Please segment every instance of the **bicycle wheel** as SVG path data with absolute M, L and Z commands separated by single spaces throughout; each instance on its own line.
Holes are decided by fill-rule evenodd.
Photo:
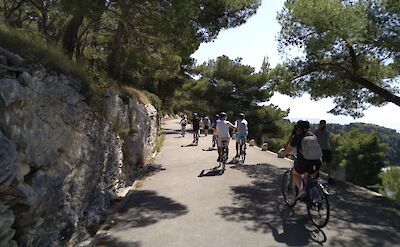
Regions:
M 228 156 L 226 147 L 224 147 L 222 153 L 223 151 L 222 157 L 223 163 L 226 164 L 228 159 Z
M 326 226 L 328 222 L 330 213 L 330 209 L 329 204 L 328 197 L 323 191 L 321 187 L 318 183 L 314 183 L 310 185 L 309 186 L 308 192 L 309 198 L 309 200 L 307 204 L 307 209 L 310 219 L 315 226 L 320 229 Z
M 285 203 L 286 203 L 288 207 L 294 207 L 297 201 L 296 199 L 298 194 L 298 190 L 293 181 L 292 171 L 291 169 L 287 171 L 286 171 L 283 176 L 282 187 L 282 191 Z
M 246 154 L 246 145 L 242 143 L 244 142 L 242 140 L 240 148 L 240 153 L 241 159 L 243 163 L 245 162 Z

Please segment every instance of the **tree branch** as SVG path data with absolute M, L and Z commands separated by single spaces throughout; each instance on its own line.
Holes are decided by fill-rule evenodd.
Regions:
M 400 106 L 400 97 L 394 94 L 388 90 L 379 86 L 367 79 L 366 78 L 353 75 L 349 74 L 349 79 L 363 86 L 369 90 L 377 94 L 381 97 L 385 99 L 386 101 L 391 102 L 397 105 L 398 106 Z
M 331 71 L 338 74 L 339 77 L 344 72 L 346 78 L 353 82 L 358 84 L 369 90 L 374 93 L 375 93 L 387 101 L 395 104 L 400 106 L 400 97 L 394 94 L 388 90 L 377 85 L 371 81 L 361 76 L 359 76 L 352 71 L 346 68 L 339 64 L 331 63 L 323 63 L 319 64 L 314 64 L 309 67 L 316 68 L 309 71 L 301 76 L 304 76 L 313 72 L 322 71 Z

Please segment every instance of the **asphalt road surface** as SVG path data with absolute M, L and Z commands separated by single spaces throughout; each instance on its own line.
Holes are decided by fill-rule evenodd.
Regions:
M 223 175 L 206 171 L 217 165 L 217 151 L 206 151 L 211 145 L 211 136 L 200 137 L 198 146 L 190 146 L 193 137 L 189 132 L 184 138 L 180 137 L 178 120 L 169 120 L 164 124 L 165 139 L 164 146 L 152 165 L 152 175 L 144 179 L 139 187 L 131 191 L 119 205 L 118 209 L 97 235 L 92 243 L 96 246 L 135 247 L 176 247 L 219 246 L 223 247 L 240 246 L 246 247 L 259 246 L 349 246 L 353 247 L 400 246 L 400 210 L 391 202 L 366 190 L 348 183 L 337 183 L 329 188 L 330 196 L 331 215 L 328 225 L 321 230 L 313 227 L 308 218 L 305 204 L 299 203 L 292 210 L 285 206 L 281 192 L 281 176 L 286 169 L 292 166 L 290 161 L 277 158 L 275 154 L 249 146 L 245 163 L 228 165 Z M 230 142 L 230 160 L 234 154 L 234 141 Z M 198 177 L 202 170 L 206 169 L 205 176 Z

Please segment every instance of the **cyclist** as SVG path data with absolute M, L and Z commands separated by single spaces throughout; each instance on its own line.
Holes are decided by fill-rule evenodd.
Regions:
M 299 191 L 298 198 L 302 198 L 306 194 L 305 187 L 303 187 L 303 183 L 301 181 L 301 177 L 303 174 L 304 186 L 307 182 L 309 175 L 314 173 L 320 169 L 321 163 L 322 151 L 318 144 L 316 137 L 310 132 L 308 132 L 309 126 L 309 122 L 301 120 L 296 123 L 295 130 L 295 134 L 293 135 L 289 145 L 288 144 L 286 148 L 279 151 L 278 156 L 282 158 L 291 153 L 295 148 L 297 151 L 297 156 L 294 163 L 293 176 L 293 180 Z M 314 136 L 316 145 L 314 150 L 310 150 L 303 150 L 302 145 L 303 139 L 307 136 Z M 304 157 L 305 153 L 316 153 L 319 152 L 321 153 L 316 155 L 321 157 L 317 159 L 307 159 Z M 307 147 L 303 146 L 304 149 Z
M 223 142 L 226 142 L 227 148 L 227 156 L 229 153 L 229 146 L 230 136 L 229 129 L 230 127 L 234 129 L 235 129 L 235 127 L 231 122 L 227 121 L 227 115 L 224 111 L 219 114 L 220 118 L 220 121 L 217 121 L 216 127 L 218 138 L 218 145 L 217 143 L 218 151 L 218 157 L 217 161 L 220 162 L 222 154 Z
M 186 126 L 188 122 L 186 116 L 184 115 L 180 122 L 181 128 L 181 134 L 184 138 L 186 131 Z
M 215 117 L 212 122 L 211 127 L 213 135 L 212 144 L 212 148 L 216 148 L 215 147 L 217 144 L 217 137 L 218 137 L 216 128 L 218 120 L 219 121 L 220 121 L 220 117 L 217 113 Z
M 240 155 L 240 151 L 243 151 L 238 149 L 240 149 L 240 141 L 242 138 L 245 142 L 248 134 L 248 123 L 246 119 L 245 118 L 245 114 L 241 113 L 239 114 L 239 118 L 240 119 L 236 120 L 235 125 L 237 130 L 236 133 L 236 156 L 234 157 L 238 158 Z
M 197 144 L 198 142 L 199 135 L 200 123 L 200 118 L 199 118 L 197 113 L 195 112 L 194 111 L 192 120 L 193 134 L 193 143 Z

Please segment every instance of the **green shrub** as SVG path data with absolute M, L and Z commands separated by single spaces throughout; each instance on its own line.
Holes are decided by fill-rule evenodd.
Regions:
M 280 149 L 285 145 L 287 140 L 280 138 L 269 138 L 271 139 L 267 139 L 268 146 L 268 150 L 270 150 L 274 152 L 276 152 Z
M 400 167 L 399 167 L 391 166 L 393 167 L 389 167 L 386 171 L 380 173 L 379 176 L 382 181 L 382 185 L 383 187 L 381 191 L 383 194 L 395 200 L 400 199 L 396 197 L 400 191 Z

